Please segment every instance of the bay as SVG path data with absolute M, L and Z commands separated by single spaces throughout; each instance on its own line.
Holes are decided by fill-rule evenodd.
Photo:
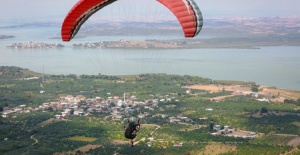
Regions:
M 0 66 L 17 66 L 27 68 L 34 71 L 49 74 L 92 74 L 121 75 L 126 75 L 146 73 L 162 73 L 184 75 L 192 75 L 210 78 L 216 80 L 229 80 L 252 81 L 262 85 L 272 86 L 289 89 L 300 90 L 300 47 L 264 47 L 260 49 L 195 49 L 173 50 L 127 49 L 75 49 L 68 47 L 61 49 L 8 49 L 1 47 Z
M 0 40 L 0 66 L 17 66 L 29 69 L 38 72 L 48 74 L 92 74 L 121 75 L 129 75 L 147 73 L 162 73 L 182 75 L 191 75 L 209 78 L 216 80 L 234 80 L 256 82 L 257 84 L 276 87 L 296 90 L 300 90 L 300 47 L 296 46 L 285 46 L 263 47 L 259 49 L 174 49 L 170 50 L 162 49 L 161 50 L 155 49 L 75 49 L 70 46 L 74 43 L 80 43 L 100 41 L 111 40 L 119 40 L 125 38 L 120 36 L 100 37 L 92 37 L 77 39 L 70 43 L 63 43 L 59 40 L 55 39 L 47 39 L 59 32 L 59 27 L 47 28 L 35 28 L 17 29 L 5 29 L 0 33 L 6 35 L 13 35 L 17 36 L 16 38 Z M 31 41 L 50 43 L 61 43 L 67 46 L 61 49 L 11 49 L 4 47 L 13 43 Z M 133 40 L 146 39 L 169 39 L 174 36 L 131 36 L 124 39 Z

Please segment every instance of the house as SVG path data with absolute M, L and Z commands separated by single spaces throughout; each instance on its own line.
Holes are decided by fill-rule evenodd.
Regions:
M 84 115 L 84 112 L 80 110 L 75 110 L 73 114 L 75 115 L 79 115 L 80 116 Z
M 178 119 L 174 117 L 169 117 L 170 124 L 171 123 L 180 122 L 180 119 Z
M 7 118 L 8 117 L 8 113 L 3 113 L 2 116 L 3 118 Z
M 121 115 L 117 115 L 116 114 L 115 119 L 122 119 L 124 117 Z
M 147 142 L 148 147 L 151 147 L 152 146 L 152 142 Z
M 222 125 L 214 125 L 213 130 L 220 131 L 222 127 Z
M 16 108 L 15 107 L 14 112 L 18 113 L 22 112 L 22 109 L 18 108 Z
M 194 121 L 190 118 L 189 118 L 182 119 L 186 122 L 192 122 Z
M 162 114 L 161 116 L 163 119 L 168 117 L 168 115 L 166 114 Z
M 148 140 L 150 141 L 154 141 L 154 138 L 153 137 L 149 137 Z
M 278 98 L 272 98 L 270 99 L 272 103 L 273 102 L 277 102 L 284 103 L 285 98 L 281 97 L 276 97 Z
M 144 114 L 140 114 L 139 113 L 138 118 L 145 118 L 145 115 Z
M 172 145 L 175 147 L 182 147 L 182 144 L 184 144 L 180 142 L 176 142 Z
M 165 102 L 167 100 L 163 99 L 160 99 L 160 102 Z
M 198 118 L 201 120 L 208 120 L 208 117 L 200 117 L 202 118 Z
M 164 107 L 169 108 L 173 108 L 178 107 L 176 105 L 172 104 L 171 105 L 167 105 Z
M 74 100 L 74 96 L 70 95 L 68 95 L 65 97 L 65 101 L 66 100 L 70 102 L 72 102 Z
M 211 133 L 211 135 L 216 136 L 221 136 L 223 134 L 221 132 L 217 132 L 215 133 Z
M 85 101 L 86 99 L 86 97 L 82 95 L 78 95 L 77 94 L 76 99 L 80 101 Z M 97 99 L 97 98 L 96 97 L 96 99 Z
M 59 119 L 63 116 L 61 115 L 55 115 L 56 120 L 57 119 Z
M 187 92 L 185 93 L 190 94 L 191 92 L 191 90 L 189 89 L 185 91 Z
M 267 98 L 263 98 L 261 99 L 255 99 L 258 101 L 265 102 L 269 102 L 271 101 Z
M 27 106 L 23 104 L 23 105 L 18 106 L 21 108 L 25 108 Z
M 224 126 L 224 130 L 230 132 L 234 132 L 235 130 L 235 128 L 230 126 Z
M 69 113 L 64 112 L 60 112 L 63 114 L 60 116 L 65 117 L 69 116 Z

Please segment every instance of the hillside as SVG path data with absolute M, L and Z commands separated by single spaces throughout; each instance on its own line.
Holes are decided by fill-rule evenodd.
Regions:
M 277 98 L 284 99 L 282 90 L 274 88 L 268 90 L 278 91 L 277 95 L 264 94 L 266 88 L 262 89 L 254 83 L 250 83 L 238 81 L 215 81 L 210 79 L 193 76 L 184 76 L 161 74 L 146 74 L 130 76 L 82 75 L 44 75 L 17 67 L 1 67 L 0 68 L 0 110 L 2 114 L 0 118 L 0 154 L 7 154 L 137 154 L 201 154 L 210 152 L 210 154 L 270 154 L 299 153 L 300 117 L 300 100 L 296 99 L 300 92 L 294 91 L 291 99 L 275 100 Z M 124 126 L 129 118 L 141 119 L 141 128 L 137 135 L 134 148 L 129 146 L 129 141 L 124 136 Z

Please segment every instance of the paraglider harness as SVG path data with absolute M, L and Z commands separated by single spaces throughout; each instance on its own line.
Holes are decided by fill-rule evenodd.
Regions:
M 141 120 L 138 120 L 138 121 L 137 123 L 133 122 L 129 122 L 129 119 L 128 122 L 129 123 L 125 131 L 125 136 L 127 139 L 131 139 L 131 140 L 135 138 L 136 137 L 136 133 L 139 131 L 140 127 L 140 122 L 139 122 Z M 125 129 L 125 126 L 124 127 Z

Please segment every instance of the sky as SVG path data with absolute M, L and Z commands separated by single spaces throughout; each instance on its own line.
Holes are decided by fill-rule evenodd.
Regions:
M 195 0 L 202 12 L 204 18 L 233 17 L 272 17 L 276 16 L 295 17 L 300 17 L 300 0 Z M 6 22 L 38 20 L 62 20 L 68 12 L 78 0 L 1 0 L 0 11 L 0 22 Z M 166 19 L 173 18 L 166 8 L 155 0 L 119 0 L 108 7 L 111 7 L 108 9 L 103 9 L 102 16 L 109 18 L 114 17 L 120 19 L 124 14 L 128 15 L 123 18 L 125 19 L 131 17 L 135 13 L 135 17 L 144 16 L 156 18 L 160 17 Z

